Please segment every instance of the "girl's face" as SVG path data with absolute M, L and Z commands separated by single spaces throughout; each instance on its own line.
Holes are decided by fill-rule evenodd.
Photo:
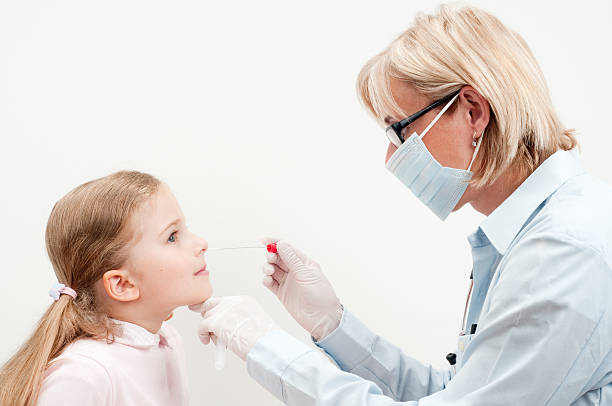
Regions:
M 211 296 L 212 290 L 204 255 L 208 247 L 207 241 L 195 235 L 188 230 L 184 216 L 175 198 L 166 185 L 162 183 L 157 193 L 145 202 L 132 218 L 132 225 L 134 229 L 134 239 L 129 252 L 126 267 L 138 286 L 140 305 L 156 313 L 167 315 L 177 307 L 203 302 Z

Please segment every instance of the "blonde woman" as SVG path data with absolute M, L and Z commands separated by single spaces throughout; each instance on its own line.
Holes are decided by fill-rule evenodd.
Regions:
M 58 281 L 49 292 L 53 301 L 30 338 L 0 370 L 0 406 L 66 406 L 105 405 L 140 406 L 144 405 L 181 406 L 189 404 L 182 341 L 180 335 L 164 322 L 176 307 L 198 303 L 208 298 L 212 292 L 204 257 L 208 242 L 189 231 L 180 207 L 169 188 L 151 175 L 133 171 L 123 171 L 83 184 L 73 190 L 56 203 L 49 218 L 46 231 L 46 246 Z
M 386 167 L 442 220 L 466 204 L 488 216 L 475 233 L 469 236 L 473 257 L 472 287 L 456 352 L 448 355 L 449 367 L 437 370 L 412 358 L 371 331 L 342 305 L 317 264 L 285 242 L 277 242 L 277 254 L 268 254 L 264 283 L 337 365 L 331 365 L 323 355 L 277 329 L 263 311 L 244 298 L 221 298 L 204 305 L 201 336 L 221 336 L 232 350 L 246 359 L 248 371 L 259 383 L 289 405 L 449 405 L 528 405 L 612 405 L 612 188 L 584 171 L 577 156 L 575 135 L 563 126 L 554 110 L 542 72 L 524 40 L 491 15 L 479 9 L 442 7 L 435 15 L 419 15 L 412 26 L 364 66 L 358 78 L 358 92 L 364 104 L 385 129 L 389 142 Z M 406 309 L 405 323 L 409 323 L 411 309 Z

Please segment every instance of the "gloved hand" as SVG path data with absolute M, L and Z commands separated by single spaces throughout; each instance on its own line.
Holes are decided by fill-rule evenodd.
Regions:
M 203 318 L 198 329 L 199 338 L 203 344 L 210 344 L 211 336 L 216 345 L 220 342 L 245 361 L 248 353 L 257 341 L 269 332 L 279 328 L 251 296 L 227 296 L 226 297 L 210 298 L 202 304 L 188 306 L 191 310 L 200 312 Z
M 264 277 L 263 284 L 274 293 L 296 321 L 318 341 L 322 339 L 338 327 L 343 313 L 343 308 L 330 283 L 321 270 L 320 266 L 301 252 L 285 242 L 270 238 L 263 239 L 264 245 L 276 243 L 277 253 L 266 253 L 266 262 L 263 267 Z

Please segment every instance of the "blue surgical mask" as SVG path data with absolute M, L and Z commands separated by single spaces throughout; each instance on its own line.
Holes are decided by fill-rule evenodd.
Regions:
M 445 220 L 455 207 L 464 193 L 472 176 L 471 168 L 479 149 L 483 136 L 479 137 L 470 163 L 467 170 L 444 167 L 431 155 L 422 140 L 431 127 L 436 123 L 441 116 L 452 104 L 456 99 L 458 94 L 444 107 L 420 135 L 415 132 L 398 148 L 388 161 L 386 167 L 391 172 L 420 199 L 423 203 L 441 219 Z

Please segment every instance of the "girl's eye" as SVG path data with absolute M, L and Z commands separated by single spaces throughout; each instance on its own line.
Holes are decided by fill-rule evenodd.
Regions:
M 177 232 L 176 231 L 174 232 L 169 236 L 168 241 L 169 242 L 176 242 L 176 236 Z

